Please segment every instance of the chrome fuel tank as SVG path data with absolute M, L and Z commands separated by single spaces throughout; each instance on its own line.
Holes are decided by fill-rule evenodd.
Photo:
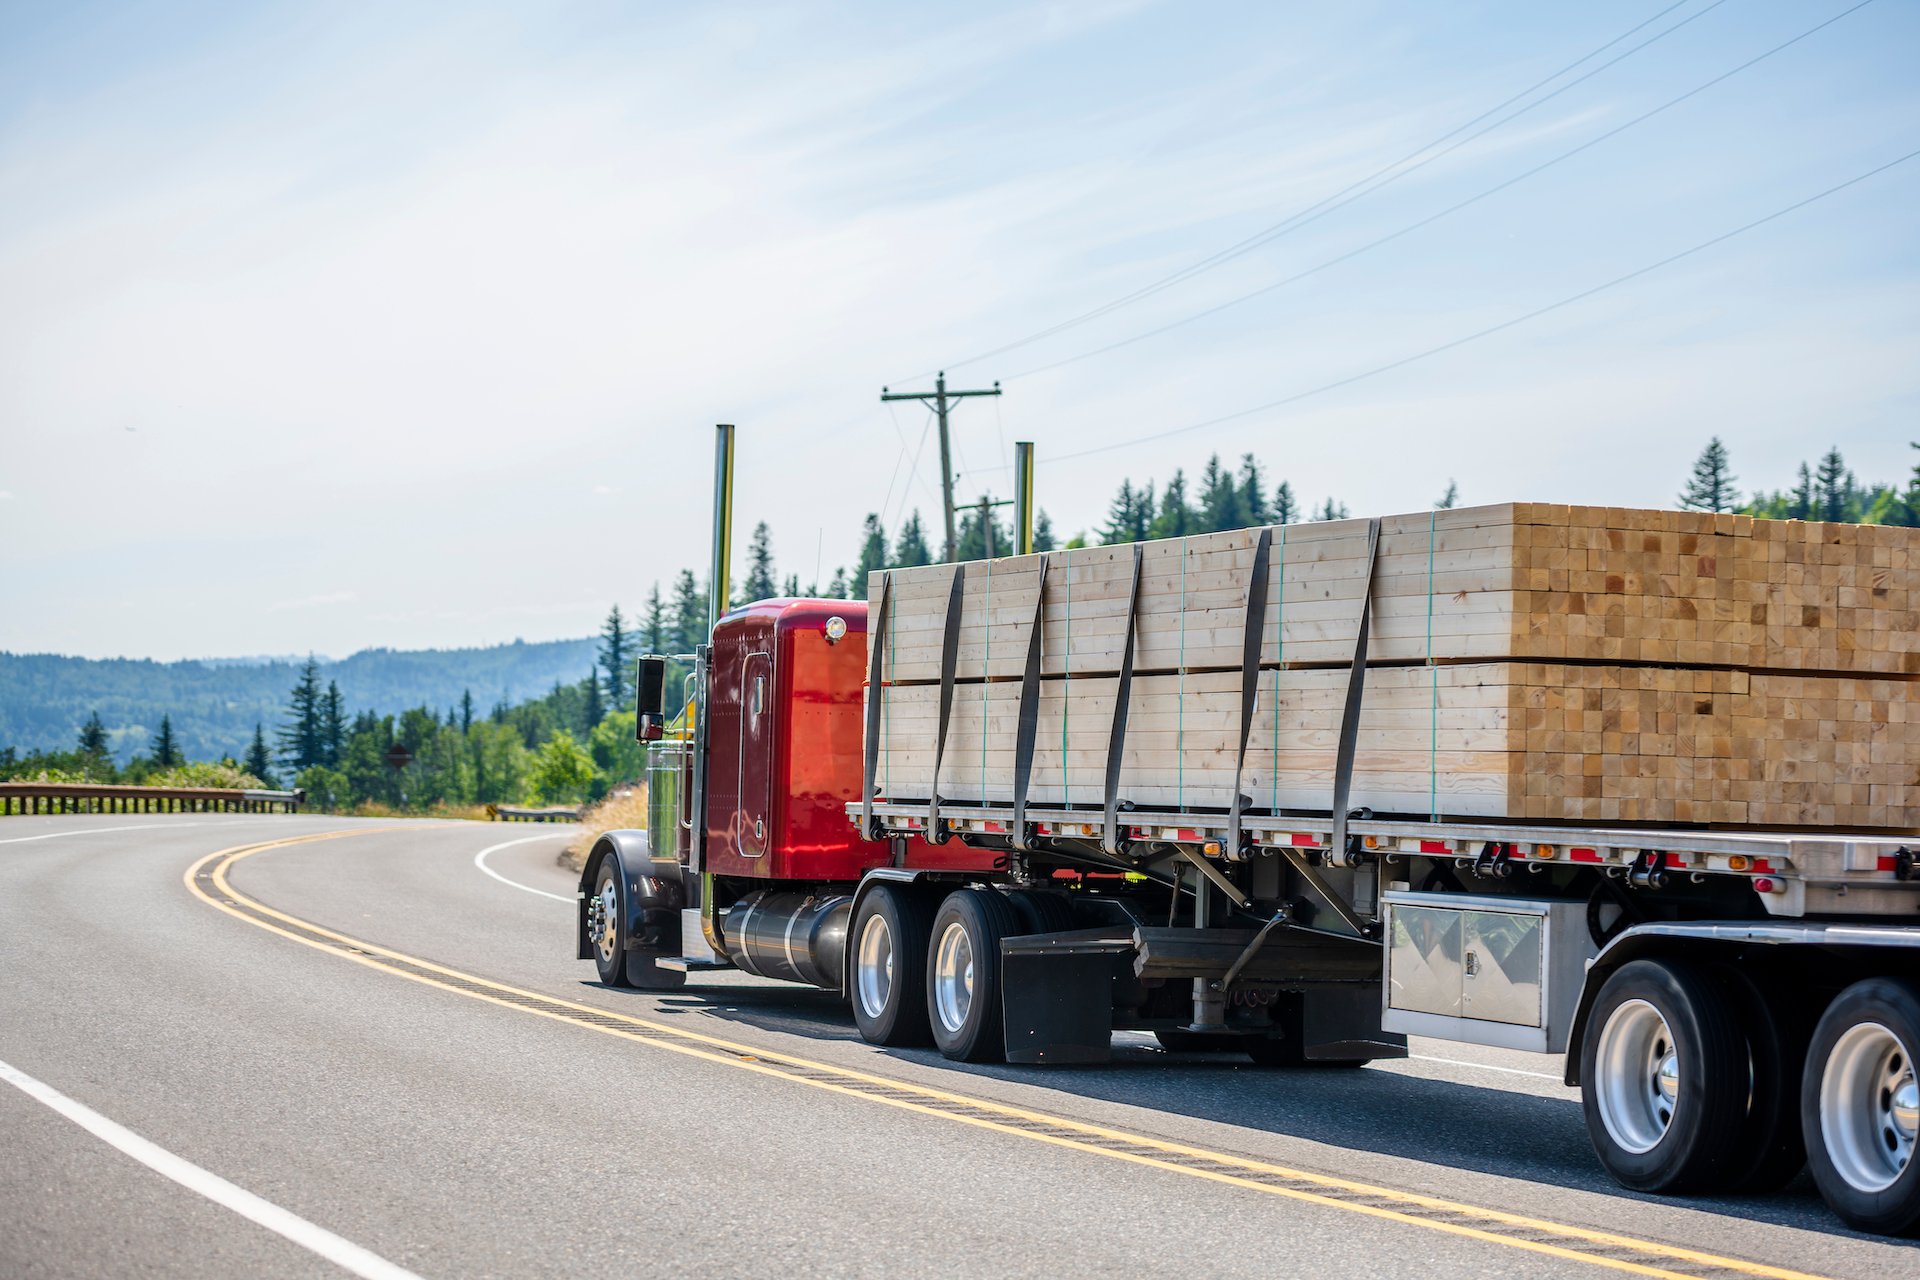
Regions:
M 723 929 L 728 952 L 738 967 L 758 976 L 809 984 L 837 990 L 841 985 L 845 943 L 852 901 L 851 896 L 756 892 L 736 903 L 725 915 Z

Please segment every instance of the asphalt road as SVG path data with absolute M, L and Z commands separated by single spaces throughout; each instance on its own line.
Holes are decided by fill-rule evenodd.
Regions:
M 0 1061 L 228 1184 L 420 1277 L 557 1276 L 1618 1276 L 1595 1263 L 1183 1172 L 768 1074 L 749 1052 L 697 1055 L 424 984 L 242 921 L 192 894 L 183 877 L 207 853 L 287 836 L 358 828 L 351 835 L 265 850 L 233 865 L 232 890 L 292 918 L 487 980 L 740 1045 L 919 1087 L 1257 1161 L 1821 1276 L 1908 1278 L 1920 1273 L 1916 1244 L 1857 1236 L 1830 1218 L 1805 1175 L 1781 1194 L 1758 1199 L 1664 1200 L 1625 1193 L 1604 1177 L 1586 1142 L 1576 1095 L 1559 1084 L 1557 1059 L 1417 1040 L 1412 1060 L 1351 1071 L 1262 1070 L 1229 1055 L 1167 1055 L 1144 1036 L 1123 1036 L 1112 1065 L 1095 1068 L 959 1067 L 929 1052 L 878 1050 L 859 1041 L 847 1009 L 826 993 L 729 974 L 708 975 L 675 994 L 606 990 L 573 954 L 573 879 L 555 863 L 571 829 L 415 823 L 400 829 L 327 817 L 93 816 L 6 819 L 0 832 Z M 350 1273 L 311 1249 L 154 1170 L 18 1087 L 0 1087 L 0 1276 L 338 1276 Z

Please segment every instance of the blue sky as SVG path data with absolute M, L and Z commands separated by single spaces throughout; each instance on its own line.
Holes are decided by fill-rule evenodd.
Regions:
M 917 407 L 880 405 L 879 387 L 1002 382 L 1006 394 L 955 414 L 961 494 L 1006 493 L 1013 440 L 1037 442 L 1040 500 L 1063 535 L 1099 525 L 1115 487 L 1250 451 L 1311 504 L 1333 495 L 1359 514 L 1423 509 L 1457 477 L 1465 502 L 1536 500 L 1667 507 L 1709 435 L 1726 440 L 1743 489 L 1786 487 L 1797 464 L 1837 445 L 1863 481 L 1904 481 L 1920 431 L 1919 158 L 1593 298 L 1381 375 L 1195 431 L 1167 432 L 1292 397 L 1495 326 L 1688 249 L 1920 149 L 1920 11 L 1905 3 L 1654 0 L 1636 5 L 1211 4 L 613 6 L 83 5 L 10 7 L 0 19 L 0 564 L 8 583 L 0 649 L 153 656 L 459 645 L 579 635 L 706 554 L 712 422 L 740 424 L 739 513 L 771 524 L 779 568 L 809 581 L 855 559 L 862 514 L 937 516 L 937 453 Z M 1223 264 L 1049 337 L 970 361 L 1156 284 L 1399 162 L 1602 47 L 1606 49 L 1463 134 L 1464 145 Z M 1594 140 L 1840 14 L 1839 20 L 1614 137 Z M 1157 336 L 1074 360 L 1358 251 L 1350 258 Z M 1374 249 L 1368 246 L 1591 141 L 1589 149 Z

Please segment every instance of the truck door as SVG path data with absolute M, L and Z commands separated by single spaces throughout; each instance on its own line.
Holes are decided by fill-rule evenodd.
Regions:
M 759 651 L 749 653 L 744 662 L 738 742 L 739 809 L 734 826 L 737 852 L 743 857 L 761 857 L 766 852 L 772 817 L 771 811 L 774 737 L 773 666 L 770 653 Z

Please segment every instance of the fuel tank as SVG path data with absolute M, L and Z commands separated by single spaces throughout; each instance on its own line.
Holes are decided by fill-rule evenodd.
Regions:
M 757 976 L 802 983 L 838 990 L 841 986 L 845 944 L 852 901 L 851 895 L 820 895 L 758 891 L 742 899 L 726 913 L 722 928 L 728 953 L 738 967 Z

